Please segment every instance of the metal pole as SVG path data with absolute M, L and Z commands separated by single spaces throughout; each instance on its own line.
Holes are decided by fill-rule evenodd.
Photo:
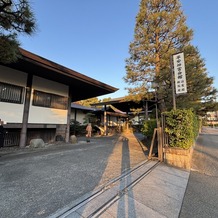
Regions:
M 173 104 L 173 109 L 176 110 L 176 101 L 175 88 L 174 79 L 174 75 L 173 60 L 173 56 L 172 54 L 170 59 L 171 71 L 171 80 L 172 90 Z

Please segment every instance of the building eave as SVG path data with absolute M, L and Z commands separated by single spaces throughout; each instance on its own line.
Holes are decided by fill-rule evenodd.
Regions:
M 118 89 L 109 85 L 89 77 L 80 73 L 58 64 L 42 57 L 20 48 L 21 57 L 19 59 L 16 63 L 12 63 L 6 66 L 37 76 L 47 79 L 55 81 L 69 86 L 71 93 L 72 97 L 72 101 L 76 101 L 86 99 L 103 95 L 112 93 L 118 90 Z

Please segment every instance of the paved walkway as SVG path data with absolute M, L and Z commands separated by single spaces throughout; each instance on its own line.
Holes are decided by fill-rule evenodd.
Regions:
M 170 217 L 168 218 L 178 217 L 181 207 L 188 179 L 189 173 L 181 170 L 169 167 L 163 164 L 161 164 L 156 168 L 146 177 L 137 184 L 109 208 L 105 212 L 101 217 L 110 217 L 109 214 L 113 217 L 149 217 L 147 218 Z
M 190 172 L 163 164 L 160 164 L 138 182 L 124 191 L 122 189 L 120 194 L 116 186 L 102 193 L 90 201 L 71 209 L 69 207 L 67 212 L 60 211 L 60 217 L 65 217 L 69 218 L 78 217 L 100 217 L 104 218 L 111 217 L 131 217 L 135 218 L 142 217 L 157 218 L 161 217 L 178 218 L 176 217 L 185 218 L 193 217 L 199 218 L 203 218 L 207 217 L 214 218 L 218 217 L 218 163 L 218 129 L 204 128 L 202 132 L 199 136 L 193 153 L 192 168 Z M 132 180 L 133 175 L 131 178 L 125 178 L 124 183 L 129 180 Z M 113 197 L 118 195 L 118 197 L 114 197 L 114 200 L 110 201 Z M 102 204 L 107 204 L 101 208 Z M 123 186 L 118 184 L 119 188 Z M 147 166 L 143 166 L 144 170 Z M 52 218 L 57 216 L 53 215 Z
M 189 172 L 167 166 L 164 164 L 160 164 L 152 171 L 132 187 L 128 188 L 123 192 L 123 184 L 127 185 L 129 180 L 134 179 L 128 177 L 114 186 L 93 198 L 89 201 L 77 205 L 78 202 L 74 202 L 74 207 L 72 208 L 73 205 L 70 205 L 50 216 L 50 218 L 54 218 L 59 217 L 63 218 L 65 217 L 69 218 L 96 217 L 108 218 L 111 217 L 120 217 L 118 218 L 127 217 L 136 218 L 140 217 L 145 218 L 162 218 L 166 217 L 173 218 L 177 218 L 179 215 L 189 175 Z M 84 202 L 85 198 L 80 200 L 80 202 Z M 94 193 L 90 193 L 91 196 Z
M 164 217 L 175 218 L 179 216 L 180 211 L 189 176 L 189 172 L 184 170 L 168 166 L 164 164 L 158 164 L 150 171 L 153 166 L 156 165 L 157 161 L 152 161 L 147 163 L 133 174 L 129 174 L 117 182 L 110 184 L 99 195 L 97 190 L 86 195 L 82 198 L 51 215 L 50 218 L 61 217 L 73 218 L 80 217 L 120 217 L 118 218 L 127 217 L 135 218 L 141 217 L 158 218 Z M 129 145 L 134 146 L 140 144 L 133 134 L 128 134 L 123 136 L 123 141 L 127 140 Z M 140 179 L 140 175 L 144 175 Z

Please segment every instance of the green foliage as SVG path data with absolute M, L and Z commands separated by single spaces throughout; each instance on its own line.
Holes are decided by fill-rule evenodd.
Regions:
M 100 101 L 102 102 L 106 102 L 111 100 L 111 97 L 107 97 L 109 98 L 104 98 Z
M 92 97 L 94 98 L 84 99 L 86 100 L 82 100 L 75 102 L 77 103 L 84 106 L 90 107 L 93 105 L 91 104 L 95 104 L 97 103 L 110 101 L 111 99 L 110 97 L 102 99 L 103 100 L 96 98 L 98 97 Z M 98 106 L 96 107 L 100 108 L 103 106 Z
M 76 121 L 73 119 L 71 119 L 70 122 L 70 134 L 77 135 L 81 135 L 85 134 L 86 130 L 85 131 L 86 127 L 85 125 L 81 125 L 81 123 L 77 121 Z
M 199 133 L 199 129 L 201 128 L 201 120 L 197 115 L 193 114 L 193 129 L 194 139 L 196 139 Z
M 154 130 L 157 126 L 157 124 L 156 119 L 153 119 L 145 121 L 141 129 L 141 131 L 145 136 L 152 137 L 153 135 Z
M 130 56 L 126 61 L 126 75 L 123 80 L 130 86 L 127 89 L 131 97 L 137 101 L 141 100 L 144 98 L 151 99 L 150 94 L 152 88 L 152 84 L 155 84 L 155 93 L 160 102 L 159 107 L 161 112 L 172 109 L 172 92 L 170 58 L 172 54 L 183 51 L 185 55 L 185 60 L 187 80 L 187 86 L 188 94 L 177 96 L 177 108 L 182 109 L 187 109 L 192 108 L 199 115 L 203 115 L 208 111 L 214 111 L 218 106 L 215 100 L 218 91 L 212 87 L 213 83 L 213 78 L 208 76 L 204 61 L 201 57 L 198 49 L 190 44 L 194 32 L 186 26 L 186 19 L 181 8 L 180 0 L 141 0 L 139 12 L 136 17 L 136 21 L 134 38 L 129 47 Z
M 35 21 L 33 13 L 31 9 L 27 0 L 0 0 L 0 58 L 2 63 L 8 63 L 16 61 L 19 56 L 19 43 L 17 39 L 17 35 L 22 33 L 30 35 L 34 32 L 35 28 Z
M 202 126 L 207 126 L 208 124 L 207 118 L 205 116 L 202 120 Z
M 204 59 L 202 59 L 197 48 L 193 46 L 189 45 L 189 46 L 184 47 L 185 60 L 186 66 L 185 65 L 186 71 L 187 88 L 188 92 L 184 95 L 180 95 L 176 97 L 177 108 L 182 109 L 187 109 L 192 108 L 196 114 L 204 116 L 207 111 L 215 111 L 218 105 L 215 101 L 216 100 L 217 90 L 213 86 L 213 78 L 208 76 L 206 68 Z M 165 100 L 168 109 L 171 109 L 172 105 L 172 91 L 170 81 L 166 87 L 166 96 L 169 96 Z
M 11 35 L 5 36 L 0 34 L 0 58 L 2 63 L 7 64 L 13 62 L 15 62 L 20 55 L 19 49 L 19 43 L 13 35 Z
M 84 124 L 92 123 L 90 124 L 95 125 L 97 122 L 97 118 L 95 114 L 91 113 L 87 113 L 85 116 L 83 125 Z
M 145 97 L 150 90 L 151 82 L 152 81 L 156 84 L 157 90 L 157 97 L 162 100 L 163 96 L 163 92 L 165 80 L 170 80 L 170 56 L 174 53 L 190 43 L 193 34 L 191 29 L 186 26 L 186 19 L 181 9 L 180 0 L 141 0 L 139 12 L 136 18 L 136 22 L 134 39 L 129 46 L 130 57 L 126 61 L 126 75 L 124 78 L 125 82 L 129 84 L 128 90 L 130 95 L 142 97 Z
M 89 107 L 91 106 L 91 104 L 99 103 L 100 102 L 98 98 L 96 97 L 92 98 L 86 99 L 85 100 L 81 100 L 77 102 L 75 103 L 77 103 L 84 106 Z
M 197 116 L 190 109 L 188 110 L 184 110 L 176 109 L 178 110 L 173 110 L 169 112 L 165 112 L 164 114 L 166 118 L 165 128 L 165 132 L 168 134 L 169 138 L 169 146 L 172 147 L 177 147 L 187 149 L 191 147 L 198 134 L 199 130 L 199 127 L 200 123 Z

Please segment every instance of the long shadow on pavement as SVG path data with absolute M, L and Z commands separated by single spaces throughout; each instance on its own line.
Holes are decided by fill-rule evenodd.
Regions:
M 59 209 L 64 207 L 85 194 L 94 190 L 101 185 L 119 175 L 124 171 L 143 161 L 146 157 L 140 148 L 136 146 L 131 146 L 124 141 L 122 146 L 117 144 L 117 136 L 93 138 L 90 143 L 82 143 L 74 145 L 65 145 L 54 148 L 35 150 L 28 152 L 6 155 L 0 158 L 0 217 L 4 217 L 11 218 L 18 217 L 22 218 L 27 217 L 46 217 L 53 213 Z M 124 152 L 124 147 L 127 150 Z

